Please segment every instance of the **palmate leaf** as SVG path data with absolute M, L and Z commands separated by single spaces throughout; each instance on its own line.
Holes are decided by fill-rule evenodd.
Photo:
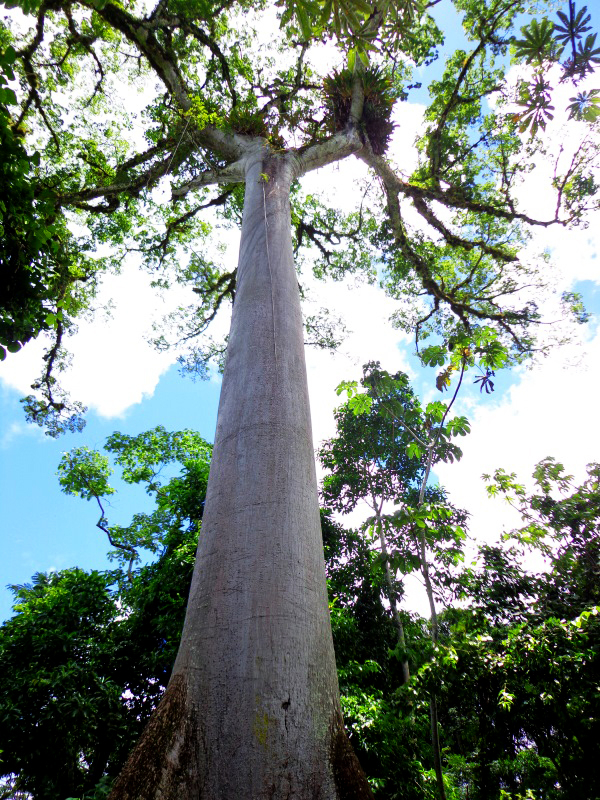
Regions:
M 313 35 L 315 28 L 320 28 L 320 4 L 311 0 L 278 0 L 274 5 L 284 8 L 280 23 L 281 27 L 283 27 L 295 19 L 297 23 L 302 37 L 304 41 L 308 41 Z
M 584 6 L 580 11 L 575 14 L 575 8 L 573 5 L 571 17 L 567 16 L 564 12 L 558 11 L 557 14 L 562 24 L 555 24 L 555 39 L 561 42 L 565 45 L 578 39 L 592 27 L 588 24 L 591 20 L 591 14 L 586 14 L 588 6 Z
M 420 0 L 390 0 L 390 2 L 383 2 L 378 7 L 383 11 L 384 15 L 389 17 L 396 25 L 401 25 L 414 19 L 414 17 L 423 11 L 425 6 Z
M 597 38 L 597 34 L 591 34 L 586 37 L 585 43 L 579 43 L 577 47 L 577 56 L 576 60 L 579 62 L 585 62 L 591 64 L 600 64 L 600 48 L 594 47 Z M 588 71 L 591 71 L 591 66 Z
M 525 107 L 525 110 L 513 115 L 512 120 L 519 123 L 519 130 L 522 134 L 530 127 L 532 137 L 536 135 L 538 129 L 545 130 L 547 122 L 554 118 L 554 107 L 551 103 L 551 87 L 540 74 L 537 74 L 532 85 L 523 84 L 520 90 L 520 97 L 518 104 Z
M 362 0 L 332 0 L 332 14 L 327 24 L 331 28 L 338 38 L 355 35 L 359 33 L 365 22 L 373 12 L 373 7 Z
M 569 112 L 569 118 L 592 122 L 600 117 L 600 90 L 591 90 L 588 92 L 584 91 L 569 99 L 569 105 L 566 107 Z
M 528 64 L 540 65 L 546 60 L 556 58 L 557 54 L 556 42 L 553 36 L 554 25 L 550 20 L 543 18 L 539 23 L 537 19 L 533 19 L 529 26 L 523 27 L 521 31 L 523 38 L 514 42 L 515 50 L 515 57 L 520 60 L 524 60 Z
M 595 47 L 597 34 L 588 33 L 591 29 L 591 15 L 587 13 L 586 5 L 576 13 L 574 4 L 570 4 L 570 12 L 569 16 L 562 12 L 558 12 L 560 23 L 555 25 L 554 38 L 557 44 L 560 44 L 561 53 L 569 43 L 570 58 L 563 64 L 565 72 L 564 79 L 572 78 L 575 82 L 594 70 L 594 65 L 600 63 L 600 48 Z M 582 41 L 583 37 L 587 32 L 586 41 Z
M 519 115 L 515 115 L 515 119 L 519 120 L 519 133 L 525 133 L 529 128 L 532 137 L 536 135 L 539 129 L 545 130 L 547 122 L 553 119 L 554 115 L 547 109 L 536 109 Z M 549 106 L 553 109 L 555 107 Z
M 351 39 L 353 44 L 353 58 L 357 56 L 368 66 L 368 43 L 376 37 L 379 23 L 388 18 L 395 24 L 405 21 L 410 21 L 421 8 L 420 0 L 390 0 L 382 4 L 371 3 L 366 0 L 278 0 L 277 5 L 285 8 L 280 24 L 285 25 L 295 18 L 304 39 L 309 39 L 316 30 L 328 30 L 339 39 Z M 380 18 L 376 25 L 372 23 L 375 18 Z
M 473 382 L 476 384 L 479 383 L 480 393 L 485 389 L 486 395 L 494 391 L 494 382 L 490 379 L 495 375 L 495 371 L 489 368 L 487 368 L 484 374 L 475 378 Z
M 357 35 L 374 10 L 373 6 L 365 0 L 325 0 L 325 2 L 315 2 L 315 0 L 278 0 L 276 6 L 285 7 L 281 21 L 283 26 L 295 18 L 304 39 L 308 40 L 316 29 L 326 29 L 332 32 L 339 38 Z

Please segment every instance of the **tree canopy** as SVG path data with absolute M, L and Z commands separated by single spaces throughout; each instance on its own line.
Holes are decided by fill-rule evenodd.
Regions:
M 10 88 L 2 88 L 2 123 L 11 172 L 4 182 L 19 202 L 3 224 L 10 248 L 11 291 L 5 295 L 5 347 L 14 350 L 42 330 L 54 332 L 43 373 L 25 404 L 27 415 L 54 435 L 81 424 L 81 407 L 70 405 L 54 382 L 65 355 L 63 338 L 92 299 L 97 281 L 135 251 L 153 275 L 157 289 L 180 283 L 190 288 L 190 299 L 156 335 L 157 346 L 183 345 L 182 361 L 188 369 L 202 373 L 224 346 L 205 332 L 217 313 L 235 299 L 236 272 L 223 267 L 211 240 L 215 224 L 201 213 L 215 209 L 223 223 L 235 225 L 240 221 L 244 157 L 256 146 L 294 159 L 296 176 L 354 154 L 377 181 L 356 189 L 355 210 L 329 208 L 297 186 L 292 190 L 292 220 L 298 254 L 309 245 L 316 276 L 338 278 L 356 271 L 380 283 L 398 302 L 396 324 L 414 333 L 417 345 L 434 334 L 440 363 L 447 363 L 457 339 L 501 348 L 508 360 L 522 359 L 549 342 L 536 334 L 543 320 L 538 306 L 539 290 L 552 284 L 545 262 L 527 247 L 532 229 L 583 224 L 596 201 L 598 91 L 588 85 L 600 56 L 588 11 L 571 2 L 554 17 L 551 3 L 530 14 L 526 4 L 512 0 L 456 0 L 467 42 L 439 66 L 435 63 L 444 34 L 436 2 L 409 0 L 372 5 L 362 1 L 259 3 L 161 1 L 151 9 L 132 3 L 12 1 L 12 14 L 0 25 L 0 48 Z M 418 140 L 419 164 L 409 175 L 390 143 L 395 127 L 402 127 L 402 101 L 410 98 L 430 69 L 429 103 Z M 545 159 L 551 164 L 548 191 L 554 198 L 554 213 L 541 219 L 531 214 L 520 194 L 531 168 Z M 568 117 L 575 144 L 550 153 L 543 132 L 554 116 Z M 307 320 L 321 345 L 336 343 L 330 327 L 318 313 Z M 572 83 L 574 94 L 562 109 L 552 105 L 562 83 Z M 580 321 L 586 318 L 579 297 L 568 292 L 562 300 Z M 159 188 L 170 190 L 172 202 L 162 200 Z

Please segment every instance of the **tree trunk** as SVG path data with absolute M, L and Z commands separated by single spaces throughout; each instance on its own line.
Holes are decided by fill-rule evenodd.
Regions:
M 340 711 L 337 678 L 328 609 L 304 354 L 303 330 L 290 229 L 289 187 L 294 175 L 294 161 L 288 156 L 275 157 L 262 147 L 246 159 L 246 189 L 236 293 L 205 511 L 180 649 L 166 694 L 116 783 L 110 800 L 263 800 L 370 798 L 369 786 L 345 735 Z
M 396 594 L 394 586 L 394 578 L 390 567 L 386 536 L 381 518 L 380 510 L 375 505 L 376 513 L 376 527 L 380 542 L 382 554 L 384 558 L 385 568 L 385 579 L 387 591 L 387 598 L 390 604 L 393 619 L 397 632 L 398 642 L 403 651 L 407 650 L 404 630 L 402 621 L 399 614 L 396 601 Z M 401 663 L 402 677 L 402 683 L 407 684 L 410 679 L 410 667 L 405 655 Z
M 446 800 L 446 796 L 443 776 L 437 707 L 437 700 L 433 690 L 430 696 L 430 723 L 435 773 L 439 796 L 440 800 Z M 421 567 L 431 614 L 431 637 L 433 644 L 437 646 L 439 631 L 439 627 L 434 595 L 427 560 L 427 552 L 425 536 L 422 531 L 418 533 L 419 541 Z M 424 479 L 426 480 L 429 473 L 429 468 Z

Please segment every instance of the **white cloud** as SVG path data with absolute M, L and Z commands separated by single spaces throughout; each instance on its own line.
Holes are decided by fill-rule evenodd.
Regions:
M 320 286 L 319 302 L 343 316 L 349 332 L 338 353 L 323 352 L 309 347 L 306 352 L 314 441 L 316 446 L 336 433 L 332 410 L 344 402 L 345 397 L 336 397 L 335 390 L 342 380 L 359 380 L 362 375 L 362 365 L 371 360 L 378 359 L 390 372 L 401 370 L 411 373 L 402 346 L 407 340 L 407 336 L 392 328 L 388 318 L 397 304 L 376 287 L 365 284 L 354 285 L 349 281 L 335 284 L 327 283 Z
M 61 383 L 74 399 L 79 400 L 104 417 L 120 416 L 133 404 L 141 402 L 145 396 L 152 395 L 161 376 L 174 361 L 175 355 L 158 353 L 143 339 L 150 331 L 152 321 L 161 313 L 161 302 L 150 285 L 150 277 L 132 265 L 124 267 L 122 275 L 106 277 L 97 302 L 104 305 L 114 295 L 115 303 L 110 317 L 98 312 L 92 321 L 82 320 L 78 322 L 78 332 L 64 342 L 73 357 L 71 366 L 59 376 Z M 40 338 L 26 346 L 17 356 L 7 359 L 3 366 L 1 378 L 6 385 L 24 394 L 30 393 L 30 386 L 42 371 L 42 358 L 45 342 Z
M 13 422 L 0 434 L 0 450 L 8 448 L 14 440 L 24 435 L 30 437 L 34 437 L 42 439 L 43 435 L 40 429 L 36 427 L 28 425 L 23 421 L 19 421 L 17 422 Z
M 600 332 L 586 345 L 586 351 L 578 366 L 569 366 L 570 348 L 566 348 L 532 370 L 522 372 L 520 379 L 499 403 L 490 404 L 486 397 L 468 414 L 472 424 L 471 434 L 462 443 L 464 456 L 457 465 L 438 465 L 436 471 L 441 483 L 449 489 L 453 502 L 471 512 L 471 532 L 480 540 L 494 540 L 504 527 L 508 529 L 519 525 L 519 519 L 503 500 L 489 500 L 481 477 L 483 473 L 492 474 L 498 466 L 517 474 L 520 481 L 532 488 L 531 474 L 536 463 L 550 455 L 565 465 L 566 470 L 580 480 L 584 476 L 586 463 L 600 460 L 600 427 L 597 423 L 596 371 L 600 358 Z

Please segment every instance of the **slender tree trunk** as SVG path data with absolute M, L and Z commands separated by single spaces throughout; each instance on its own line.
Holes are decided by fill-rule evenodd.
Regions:
M 208 489 L 196 564 L 179 653 L 166 694 L 113 789 L 110 800 L 300 800 L 371 797 L 369 787 L 343 730 L 327 599 L 304 354 L 303 332 L 290 229 L 289 188 L 294 175 L 292 158 L 272 156 L 263 147 L 247 158 L 245 201 L 236 294 Z
M 432 692 L 430 696 L 430 721 L 434 766 L 440 800 L 446 800 L 441 757 L 441 749 L 439 737 L 439 728 L 436 695 Z M 437 613 L 427 558 L 427 550 L 424 533 L 419 533 L 419 540 L 421 567 L 430 609 L 431 629 L 431 638 L 434 645 L 438 642 L 439 627 Z
M 376 524 L 382 552 L 385 560 L 385 568 L 386 592 L 392 613 L 392 617 L 397 631 L 398 642 L 404 651 L 406 648 L 406 644 L 403 624 L 398 611 L 395 594 L 393 578 L 389 562 L 389 554 L 387 546 L 387 541 L 381 518 L 381 510 L 376 508 Z M 410 678 L 410 670 L 407 658 L 403 657 L 401 665 L 403 684 L 409 683 Z
M 421 567 L 427 596 L 430 609 L 431 631 L 431 638 L 434 644 L 437 644 L 439 636 L 439 628 L 438 619 L 433 590 L 427 559 L 427 549 L 424 533 L 419 533 L 419 543 Z

